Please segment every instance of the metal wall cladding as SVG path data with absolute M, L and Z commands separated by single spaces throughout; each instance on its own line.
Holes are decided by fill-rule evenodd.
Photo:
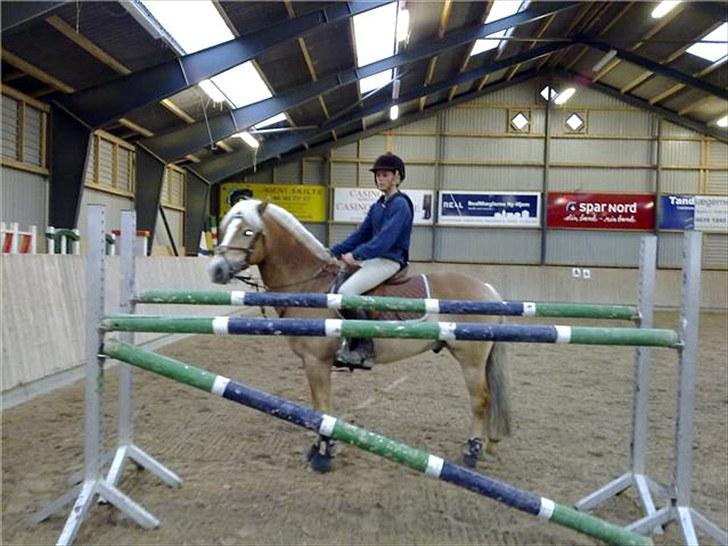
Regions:
M 25 230 L 29 225 L 37 225 L 38 233 L 42 234 L 45 230 L 47 218 L 47 209 L 48 181 L 44 176 L 14 169 L 2 167 L 0 181 L 0 220 L 7 223 L 18 222 L 21 230 Z
M 531 167 L 507 166 L 473 166 L 443 165 L 442 185 L 440 189 L 447 190 L 504 191 L 541 191 L 543 182 L 543 167 L 539 166 Z
M 646 193 L 654 191 L 656 174 L 653 169 L 594 168 L 579 167 L 575 168 L 552 167 L 549 171 L 549 191 L 586 192 L 605 192 Z
M 728 195 L 728 171 L 724 170 L 712 170 L 707 173 L 705 188 L 705 193 L 713 195 Z
M 244 177 L 244 181 L 254 183 L 273 183 L 273 169 L 266 169 L 262 170 L 249 174 Z
M 353 143 L 331 149 L 331 158 L 350 158 L 357 157 L 358 153 L 358 142 Z
M 106 231 L 109 232 L 113 229 L 120 229 L 120 223 L 121 211 L 134 208 L 133 200 L 130 198 L 93 189 L 86 187 L 83 192 L 77 225 L 81 233 L 82 239 L 85 239 L 85 231 L 87 224 L 87 209 L 89 204 L 98 204 L 106 206 Z M 161 220 L 159 220 L 156 226 L 162 226 Z
M 407 132 L 437 132 L 437 127 L 438 115 L 434 115 L 427 118 L 411 123 L 402 126 L 394 130 L 396 131 Z
M 380 155 L 390 150 L 392 143 L 389 136 L 383 135 L 375 135 L 359 141 L 358 157 L 365 159 L 374 159 Z M 353 156 L 356 157 L 356 152 Z
M 653 114 L 637 110 L 631 111 L 618 111 L 590 110 L 588 114 L 588 134 L 591 136 L 600 136 L 604 135 L 613 136 L 646 137 L 651 137 L 653 130 Z M 568 117 L 568 102 L 565 107 L 566 117 Z
M 353 187 L 358 185 L 358 165 L 354 162 L 338 162 L 334 160 L 331 163 L 331 185 L 335 187 L 338 186 Z M 367 173 L 367 178 L 370 179 L 372 173 Z
M 673 124 L 669 122 L 663 121 L 661 123 L 661 127 L 660 131 L 663 138 L 673 138 L 677 137 L 679 138 L 683 137 L 688 138 L 697 138 L 701 137 L 701 135 L 689 129 Z
M 508 108 L 476 108 L 456 107 L 447 110 L 442 113 L 444 117 L 444 132 L 449 133 L 482 134 L 504 133 L 507 131 L 508 117 Z
M 274 178 L 277 183 L 297 184 L 301 182 L 301 162 L 299 161 L 287 163 L 274 167 Z
M 564 106 L 570 108 L 579 108 L 581 109 L 603 107 L 623 109 L 631 109 L 638 112 L 637 108 L 632 108 L 625 103 L 616 98 L 609 96 L 598 91 L 570 83 L 562 83 L 555 85 L 556 90 L 560 91 L 569 87 L 575 87 L 576 91 Z
M 707 268 L 717 268 L 726 269 L 728 264 L 728 235 L 715 233 L 705 233 L 703 240 L 704 245 L 703 254 L 703 266 Z
M 38 166 L 43 165 L 43 158 L 41 157 L 42 123 L 42 118 L 44 114 L 40 111 L 32 107 L 26 105 L 24 109 L 23 156 L 22 155 L 23 162 Z
M 608 166 L 631 165 L 652 165 L 652 143 L 648 141 L 627 141 L 600 139 L 553 139 L 551 143 L 551 155 L 550 159 L 552 163 L 593 164 Z
M 327 224 L 323 223 L 303 223 L 304 227 L 312 233 L 323 245 L 327 245 L 328 235 L 328 228 Z
M 544 145 L 543 140 L 528 138 L 487 138 L 465 137 L 446 137 L 443 143 L 443 162 L 451 161 L 472 162 L 476 164 L 480 162 L 506 163 L 510 162 L 521 163 L 543 163 Z
M 424 226 L 415 226 L 413 229 L 410 248 L 410 261 L 433 261 L 433 243 L 434 233 L 432 227 Z
M 406 162 L 406 177 L 402 187 L 404 189 L 410 188 L 415 189 L 435 189 L 437 167 L 434 165 L 421 165 L 407 164 Z M 366 173 L 371 177 L 371 173 Z
M 304 184 L 323 185 L 327 185 L 329 182 L 329 170 L 328 163 L 324 161 L 305 160 L 303 163 L 303 173 L 302 180 Z
M 728 144 L 711 140 L 708 144 L 708 164 L 709 166 L 721 169 L 728 169 Z
M 698 170 L 677 170 L 665 169 L 661 171 L 660 189 L 660 193 L 690 194 L 697 194 L 700 190 L 700 174 Z
M 728 235 L 719 233 L 703 233 L 703 240 L 702 265 L 704 268 L 717 269 L 725 269 L 728 262 Z M 669 268 L 681 268 L 683 261 L 682 253 L 684 241 L 684 236 L 682 232 L 661 232 L 659 236 L 658 253 L 658 267 Z
M 95 182 L 101 185 L 112 187 L 113 183 L 113 171 L 112 166 L 113 158 L 114 144 L 103 139 L 98 139 L 98 146 L 99 161 L 98 166 L 98 178 Z
M 658 237 L 657 256 L 657 266 L 661 268 L 681 268 L 683 260 L 682 256 L 683 242 L 684 237 L 682 232 L 660 232 Z
M 576 265 L 636 267 L 638 262 L 640 238 L 645 232 L 621 232 L 574 230 L 549 230 L 547 234 L 546 257 L 546 263 L 554 265 Z
M 10 97 L 2 95 L 2 157 L 15 160 L 17 157 L 17 141 L 18 133 L 17 129 L 18 115 L 18 102 Z
M 694 166 L 698 167 L 701 163 L 701 142 L 697 141 L 681 141 L 669 140 L 661 142 L 660 157 L 660 161 L 663 166 L 667 165 Z
M 438 136 L 432 136 L 393 135 L 391 150 L 384 151 L 390 151 L 399 156 L 407 163 L 414 160 L 433 161 L 437 155 Z
M 84 184 L 91 183 L 95 183 L 95 172 L 94 167 L 96 159 L 96 148 L 94 144 L 94 137 L 92 136 L 89 140 L 86 165 L 85 169 L 84 180 Z
M 174 241 L 174 245 L 180 253 L 181 247 L 183 243 L 184 213 L 178 210 L 164 207 L 164 212 Z M 169 237 L 160 213 L 158 213 L 153 245 L 163 245 L 172 247 Z
M 513 104 L 518 105 L 531 104 L 535 101 L 541 86 L 532 82 L 529 82 L 524 84 L 496 91 L 473 100 L 467 103 L 469 105 L 494 105 Z
M 435 235 L 435 260 L 447 262 L 486 263 L 503 263 L 534 264 L 539 263 L 540 257 L 541 234 L 539 230 L 492 228 L 460 228 L 439 226 Z

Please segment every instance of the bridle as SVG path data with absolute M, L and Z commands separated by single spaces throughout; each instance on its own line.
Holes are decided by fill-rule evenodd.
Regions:
M 271 286 L 255 281 L 251 275 L 237 275 L 251 266 L 249 260 L 255 249 L 255 247 L 259 240 L 264 238 L 263 229 L 253 232 L 250 242 L 247 247 L 228 245 L 218 245 L 214 250 L 214 255 L 223 259 L 226 264 L 233 273 L 232 276 L 248 285 L 260 290 L 261 288 L 267 291 L 274 290 L 278 290 L 304 284 L 317 279 L 323 276 L 327 273 L 335 275 L 338 271 L 339 267 L 333 260 L 324 264 L 311 276 L 303 280 L 276 286 Z M 244 254 L 244 259 L 240 268 L 235 267 L 233 263 L 229 261 L 225 253 L 229 250 L 240 251 Z M 245 220 L 241 215 L 236 215 L 230 219 L 231 221 L 236 219 Z

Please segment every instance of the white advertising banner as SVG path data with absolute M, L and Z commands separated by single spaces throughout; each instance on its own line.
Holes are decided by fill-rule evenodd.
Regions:
M 711 232 L 728 233 L 728 197 L 722 196 L 715 196 L 695 195 L 694 223 L 694 229 L 706 232 Z
M 334 222 L 344 222 L 359 223 L 363 221 L 370 206 L 383 194 L 375 188 L 334 188 L 333 218 Z M 433 225 L 434 192 L 430 190 L 420 190 L 414 189 L 403 191 L 412 201 L 414 208 L 414 225 Z

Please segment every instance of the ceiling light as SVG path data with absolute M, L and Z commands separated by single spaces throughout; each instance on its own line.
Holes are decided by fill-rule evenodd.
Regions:
M 398 42 L 402 41 L 406 41 L 409 35 L 409 12 L 406 8 L 399 11 L 398 15 L 396 33 L 396 38 Z
M 219 103 L 226 101 L 226 97 L 220 90 L 212 81 L 208 79 L 200 82 L 199 85 L 202 89 L 214 102 Z
M 728 127 L 728 115 L 726 115 L 716 120 L 716 125 L 720 127 L 724 128 Z
M 554 104 L 561 105 L 568 101 L 572 97 L 575 92 L 575 88 L 570 87 L 559 93 L 557 97 L 554 100 Z
M 616 56 L 617 52 L 615 49 L 612 49 L 604 55 L 592 68 L 592 72 L 598 72 L 610 61 Z
M 399 107 L 398 105 L 394 105 L 390 107 L 389 115 L 390 119 L 391 120 L 393 121 L 399 118 Z
M 233 136 L 241 139 L 249 146 L 254 149 L 259 148 L 260 142 L 256 139 L 247 131 L 243 131 L 235 134 Z
M 658 19 L 662 17 L 674 9 L 680 2 L 679 0 L 664 0 L 657 5 L 653 10 L 651 14 L 652 18 Z

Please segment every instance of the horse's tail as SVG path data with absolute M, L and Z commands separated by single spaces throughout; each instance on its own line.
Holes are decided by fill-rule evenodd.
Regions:
M 486 377 L 490 398 L 489 410 L 486 424 L 488 438 L 496 441 L 510 435 L 511 419 L 509 374 L 507 348 L 504 342 L 494 342 L 486 363 Z

